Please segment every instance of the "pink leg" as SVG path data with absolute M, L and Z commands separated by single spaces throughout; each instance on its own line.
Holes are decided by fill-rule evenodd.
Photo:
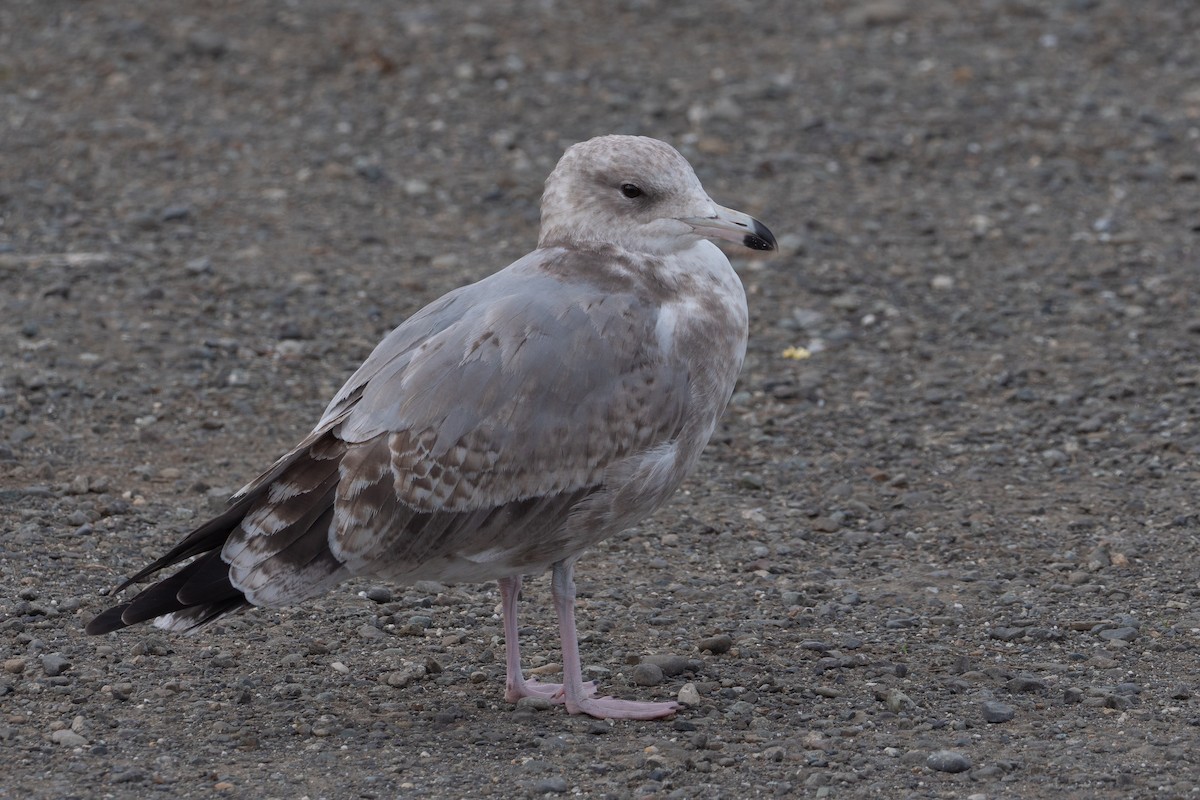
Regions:
M 505 641 L 506 665 L 506 676 L 505 699 L 514 703 L 526 696 L 540 697 L 558 704 L 565 702 L 561 684 L 541 683 L 534 679 L 525 680 L 523 676 L 520 661 L 517 609 L 522 576 L 499 578 L 498 583 L 502 601 L 502 612 Z M 595 691 L 595 682 L 590 682 L 582 687 L 586 695 L 591 696 Z
M 558 618 L 563 655 L 564 683 L 562 689 L 567 710 L 572 714 L 584 713 L 601 719 L 655 719 L 671 715 L 679 708 L 675 702 L 646 702 L 628 701 L 610 697 L 593 697 L 594 689 L 586 691 L 583 682 L 575 620 L 575 587 L 573 579 L 574 558 L 554 563 L 552 574 L 552 594 Z

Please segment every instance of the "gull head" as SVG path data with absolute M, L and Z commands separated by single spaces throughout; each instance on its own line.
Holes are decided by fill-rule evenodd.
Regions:
M 547 180 L 543 196 L 539 247 L 580 247 L 612 245 L 634 252 L 663 255 L 691 248 L 702 239 L 724 239 L 758 250 L 773 250 L 777 246 L 773 235 L 762 223 L 743 213 L 719 206 L 707 195 L 687 160 L 669 144 L 647 137 L 612 135 L 595 138 L 569 147 Z

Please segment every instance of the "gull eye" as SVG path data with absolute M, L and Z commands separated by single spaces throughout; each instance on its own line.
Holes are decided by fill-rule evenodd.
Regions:
M 624 197 L 632 199 L 642 196 L 643 192 L 641 188 L 631 183 L 625 183 L 621 185 L 620 190 Z

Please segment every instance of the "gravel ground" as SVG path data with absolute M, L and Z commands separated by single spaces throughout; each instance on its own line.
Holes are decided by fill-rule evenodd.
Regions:
M 210 2 L 4 0 L 0 18 L 0 797 L 234 797 L 257 798 L 526 797 L 1190 797 L 1200 794 L 1196 654 L 1200 629 L 1200 7 L 1192 0 L 688 2 Z M 100 593 L 164 548 L 307 431 L 332 393 L 386 331 L 441 292 L 489 273 L 533 247 L 541 182 L 568 143 L 610 132 L 647 133 L 678 145 L 717 201 L 763 218 L 784 245 L 773 259 L 735 253 L 752 305 L 750 354 L 738 393 L 698 472 L 666 512 L 584 558 L 578 570 L 584 665 L 608 692 L 689 703 L 672 721 L 612 724 L 505 702 L 496 586 L 350 584 L 302 608 L 250 612 L 194 638 L 144 628 L 88 639 L 81 625 L 107 603 Z M 527 583 L 525 652 L 547 673 L 559 658 L 546 580 Z

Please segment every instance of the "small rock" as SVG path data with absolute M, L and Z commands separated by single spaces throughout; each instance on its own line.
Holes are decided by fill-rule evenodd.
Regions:
M 656 664 L 643 662 L 634 667 L 632 674 L 632 679 L 635 684 L 642 686 L 656 686 L 661 684 L 664 679 L 664 673 L 661 667 Z
M 1063 450 L 1053 448 L 1042 451 L 1041 458 L 1046 465 L 1052 467 L 1060 467 L 1070 463 L 1070 458 Z
M 1105 707 L 1119 710 L 1124 710 L 1138 704 L 1138 700 L 1135 696 L 1118 694 L 1106 694 L 1103 698 L 1103 704 Z
M 1047 684 L 1043 681 L 1032 676 L 1024 675 L 1019 675 L 1007 681 L 1006 688 L 1012 693 L 1028 692 L 1033 693 L 1047 691 Z
M 559 775 L 539 780 L 532 785 L 533 792 L 537 794 L 552 793 L 564 793 L 568 791 L 568 785 L 565 779 Z
M 722 654 L 726 653 L 731 649 L 733 642 L 732 638 L 727 634 L 721 634 L 716 636 L 701 639 L 697 644 L 698 649 L 702 651 L 708 651 L 714 654 Z
M 192 275 L 210 275 L 214 273 L 212 265 L 211 259 L 207 257 L 199 257 L 201 258 L 192 259 L 185 262 L 185 270 Z
M 544 711 L 552 708 L 553 703 L 547 698 L 534 695 L 531 695 L 520 698 L 516 704 L 516 709 L 523 710 Z
M 428 193 L 431 188 L 430 184 L 419 179 L 409 179 L 404 182 L 403 187 L 405 194 L 411 197 L 421 196 Z
M 686 658 L 678 655 L 662 654 L 645 656 L 641 661 L 646 664 L 654 664 L 660 668 L 664 676 L 671 677 L 678 675 L 691 669 L 692 667 L 690 661 Z
M 1104 630 L 1099 632 L 1100 637 L 1110 641 L 1115 640 L 1129 642 L 1137 638 L 1138 630 L 1130 625 L 1121 627 Z
M 686 683 L 680 689 L 677 695 L 678 702 L 692 707 L 699 706 L 701 699 L 698 689 L 694 683 Z
M 110 776 L 110 781 L 117 784 L 124 783 L 140 783 L 145 781 L 147 777 L 144 771 L 134 768 L 123 768 L 117 767 Z
M 51 739 L 58 744 L 69 747 L 80 747 L 85 746 L 89 743 L 87 739 L 81 735 L 69 729 L 55 730 L 51 735 Z
M 1015 708 L 1008 704 L 996 701 L 985 701 L 982 705 L 982 714 L 985 721 L 989 723 L 1000 723 L 1007 722 L 1013 719 L 1015 715 Z
M 729 714 L 733 716 L 748 716 L 754 713 L 755 709 L 755 705 L 743 700 L 736 700 L 729 708 Z
M 933 770 L 952 773 L 963 772 L 971 768 L 972 763 L 969 757 L 956 751 L 948 750 L 939 750 L 930 754 L 926 760 L 926 766 Z
M 381 681 L 389 686 L 396 688 L 405 688 L 414 681 L 425 676 L 426 672 L 426 668 L 422 665 L 417 665 L 408 665 L 403 669 L 390 672 L 381 675 Z M 477 682 L 473 673 L 470 680 Z
M 750 473 L 744 473 L 737 478 L 739 488 L 750 490 L 758 490 L 763 489 L 765 485 L 761 477 Z
M 19 445 L 36 436 L 36 434 L 30 427 L 23 425 L 17 425 L 11 432 L 9 436 L 9 441 L 15 445 Z
M 25 670 L 26 664 L 24 659 L 18 657 L 6 659 L 3 663 L 3 668 L 4 672 L 12 674 L 20 674 Z
M 819 516 L 812 520 L 810 526 L 813 531 L 819 532 L 830 533 L 838 531 L 841 527 L 841 523 L 831 517 L 823 516 Z
M 853 26 L 871 27 L 896 25 L 908 19 L 911 13 L 905 3 L 898 0 L 875 0 L 856 7 L 846 14 L 846 21 Z
M 885 703 L 890 712 L 895 713 L 915 709 L 916 705 L 908 695 L 898 689 L 892 688 L 887 693 Z
M 225 37 L 215 31 L 203 30 L 197 30 L 188 35 L 187 40 L 188 49 L 195 55 L 216 59 L 224 55 L 228 50 L 228 42 Z
M 42 657 L 42 661 L 43 669 L 46 675 L 52 677 L 58 676 L 72 667 L 72 663 L 60 653 L 53 653 Z

